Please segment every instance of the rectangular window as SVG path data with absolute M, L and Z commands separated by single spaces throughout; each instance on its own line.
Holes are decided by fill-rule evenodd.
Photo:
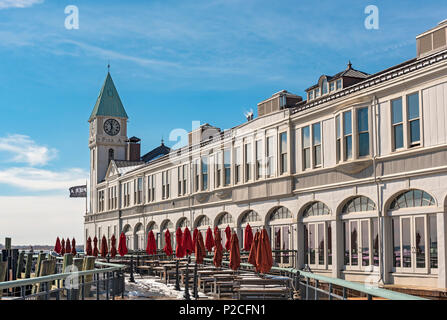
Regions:
M 136 192 L 137 198 L 137 204 L 141 204 L 142 203 L 143 189 L 143 178 L 138 178 L 137 181 L 137 194 Z
M 241 149 L 242 148 L 238 147 L 236 148 L 235 149 L 235 182 L 236 184 L 241 182 L 242 159 L 241 154 Z
M 251 144 L 249 143 L 247 144 L 245 144 L 245 181 L 250 181 L 251 179 L 251 171 L 252 155 L 252 151 Z
M 315 98 L 319 97 L 320 93 L 320 91 L 318 87 L 316 90 L 315 88 Z
M 223 163 L 222 156 L 222 152 L 218 152 L 216 157 L 216 161 L 215 165 L 216 169 L 215 174 L 215 184 L 216 188 L 221 186 L 221 181 L 222 163 Z
M 335 90 L 335 82 L 331 82 L 330 85 L 330 92 L 336 91 Z
M 225 149 L 224 152 L 224 185 L 227 186 L 231 184 L 231 154 L 230 149 Z
M 287 133 L 285 132 L 280 134 L 280 173 L 283 174 L 288 171 L 287 168 Z
M 312 100 L 313 98 L 313 91 L 309 91 L 309 100 Z
M 342 88 L 342 80 L 340 79 L 336 81 L 336 89 L 338 90 Z
M 344 145 L 345 152 L 344 155 L 345 159 L 347 160 L 352 158 L 352 116 L 351 111 L 348 111 L 343 113 L 343 125 Z
M 344 257 L 344 265 L 350 265 L 350 244 L 349 229 L 349 225 L 348 221 L 344 221 L 343 224 L 343 233 Z
M 331 225 L 329 221 L 327 228 L 327 247 L 328 261 L 328 265 L 332 265 L 332 234 Z
M 194 165 L 195 175 L 195 179 L 194 183 L 195 187 L 195 191 L 198 192 L 199 190 L 199 181 L 200 177 L 199 170 L 199 160 L 196 160 Z
M 436 215 L 430 215 L 429 218 L 429 234 L 430 236 L 429 241 L 430 259 L 430 263 L 429 261 L 430 268 L 438 268 L 438 264 L 437 243 L 437 223 L 436 219 L 437 219 Z
M 182 175 L 183 171 L 182 173 L 182 166 L 179 166 L 177 172 L 178 170 L 177 178 L 178 176 L 178 196 L 181 196 L 182 194 L 182 184 L 183 180 Z
M 154 175 L 150 175 L 152 176 L 148 176 L 148 202 L 152 202 L 155 201 L 155 188 L 154 179 Z
M 162 199 L 166 199 L 166 172 L 162 172 Z
M 373 218 L 372 220 L 373 244 L 373 265 L 375 266 L 379 266 L 379 244 L 378 225 L 378 220 L 377 218 Z
M 274 167 L 274 144 L 273 137 L 267 137 L 267 141 L 266 145 L 267 149 L 266 151 L 267 157 L 267 168 L 266 173 L 269 178 L 275 174 Z
M 341 159 L 341 134 L 340 121 L 340 117 L 338 114 L 335 119 L 336 123 L 336 157 L 338 163 Z
M 368 112 L 368 108 L 359 108 L 361 109 L 357 109 L 357 117 L 358 135 L 359 157 L 366 156 L 370 155 L 369 138 L 369 133 Z
M 184 196 L 187 192 L 187 165 L 185 165 L 187 164 L 183 165 L 182 170 L 183 185 L 183 189 L 182 193 Z
M 403 128 L 403 121 L 402 102 L 402 98 L 398 98 L 400 99 L 392 100 L 391 102 L 392 114 L 392 118 L 393 138 L 394 150 L 399 149 L 404 147 Z
M 170 195 L 170 171 L 168 170 L 163 172 L 162 173 L 162 199 L 168 199 Z
M 410 147 L 420 145 L 420 128 L 419 105 L 419 94 L 415 93 L 407 96 L 407 111 L 409 131 Z
M 256 179 L 258 179 L 262 178 L 262 140 L 258 140 L 257 142 L 256 140 Z
M 316 123 L 312 125 L 312 135 L 313 153 L 314 167 L 318 167 L 321 166 L 321 127 L 320 123 Z
M 310 128 L 311 127 L 307 126 L 303 128 L 302 129 L 302 135 L 303 155 L 303 169 L 305 170 L 309 168 L 310 168 Z
M 202 157 L 202 190 L 207 190 L 208 188 L 208 157 Z
M 401 258 L 400 237 L 400 222 L 399 217 L 393 217 L 391 221 L 392 223 L 392 229 L 393 249 L 393 267 L 401 267 Z

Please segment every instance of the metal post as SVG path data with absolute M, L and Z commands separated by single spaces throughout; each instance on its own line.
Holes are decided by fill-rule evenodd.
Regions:
M 197 284 L 198 286 L 197 280 L 198 282 L 197 275 L 197 271 L 198 265 L 196 261 L 194 269 L 193 287 L 193 297 L 196 299 L 198 299 L 198 291 Z
M 135 283 L 133 272 L 133 255 L 131 255 L 130 270 L 130 277 L 129 282 Z
M 332 283 L 329 283 L 329 292 L 328 299 L 331 300 L 332 300 Z
M 314 290 L 314 294 L 315 300 L 318 300 L 318 289 L 317 291 L 319 282 L 318 280 L 315 280 Z
M 189 287 L 189 272 L 188 268 L 189 266 L 189 262 L 186 266 L 185 275 L 185 291 L 184 296 L 185 300 L 190 300 Z
M 306 277 L 306 297 L 305 295 L 306 299 L 304 300 L 308 300 L 309 298 L 309 279 L 310 278 Z
M 125 280 L 124 271 L 120 271 L 120 275 L 122 280 L 120 281 L 122 281 L 122 285 L 121 298 L 124 299 L 125 287 Z
M 372 300 L 372 295 L 371 294 L 367 294 L 367 300 Z
M 347 288 L 343 287 L 343 300 L 346 300 L 346 289 Z
M 99 293 L 100 288 L 99 273 L 97 273 L 96 276 L 96 288 L 97 300 L 100 300 Z
M 82 285 L 81 292 L 81 297 L 83 301 L 85 298 L 85 276 L 81 276 L 81 287 Z
M 109 300 L 109 282 L 110 276 L 109 272 L 106 272 L 104 275 L 106 295 L 106 300 Z
M 179 260 L 176 260 L 176 277 L 175 290 L 180 291 L 179 276 Z

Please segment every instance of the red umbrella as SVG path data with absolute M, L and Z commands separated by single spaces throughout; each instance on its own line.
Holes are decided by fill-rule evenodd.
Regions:
M 163 250 L 167 256 L 171 256 L 173 253 L 171 242 L 171 238 L 169 230 L 166 230 L 165 235 L 165 245 L 163 249 Z
M 210 227 L 208 227 L 206 234 L 206 238 L 205 242 L 206 250 L 209 252 L 211 252 L 213 247 L 214 247 L 214 241 L 212 231 Z
M 203 241 L 203 237 L 201 233 L 202 232 L 198 232 L 197 237 L 195 243 L 195 249 L 196 263 L 201 264 L 203 263 L 203 260 L 206 253 L 205 250 L 205 246 Z
M 235 272 L 240 266 L 240 253 L 238 237 L 237 237 L 236 233 L 233 233 L 231 237 L 230 244 L 230 250 L 229 263 L 230 269 L 234 270 Z
M 185 250 L 183 246 L 183 234 L 180 227 L 179 226 L 176 232 L 176 257 L 179 258 L 183 258 L 185 255 Z
M 248 262 L 252 264 L 255 268 L 257 273 L 259 270 L 256 261 L 256 255 L 260 237 L 260 233 L 261 232 L 257 231 L 254 237 L 254 240 L 251 246 L 249 255 L 248 260 Z
M 193 251 L 191 252 L 195 252 L 195 245 L 197 238 L 198 233 L 198 229 L 196 229 L 198 228 L 194 229 L 193 234 Z
M 65 254 L 65 241 L 62 237 L 61 246 L 61 250 L 60 254 L 63 255 Z
M 105 258 L 107 256 L 108 250 L 107 244 L 107 240 L 104 234 L 103 237 L 101 241 L 101 257 Z
M 188 255 L 189 255 L 194 251 L 193 248 L 193 242 L 191 238 L 191 234 L 187 226 L 184 231 L 183 242 L 183 246 L 185 250 L 185 254 Z
M 216 233 L 219 232 L 218 226 L 215 226 L 214 231 L 214 238 L 216 238 Z
M 111 247 L 110 254 L 111 258 L 114 258 L 115 257 L 117 253 L 116 246 L 116 239 L 114 235 L 112 235 L 111 240 Z
M 95 236 L 93 240 L 94 244 L 93 252 L 92 255 L 96 257 L 97 257 L 99 253 L 97 245 L 98 241 L 97 237 Z
M 157 249 L 155 237 L 153 232 L 152 229 L 149 233 L 150 243 L 150 254 L 154 254 L 153 255 L 157 253 Z
M 71 247 L 69 238 L 67 238 L 66 243 L 66 247 L 65 252 L 67 253 L 71 253 Z
M 215 235 L 215 247 L 213 263 L 217 268 L 221 267 L 223 255 L 223 248 L 222 246 L 220 232 L 216 232 Z
M 76 242 L 74 237 L 72 240 L 72 248 L 71 252 L 73 255 L 74 257 L 77 253 L 76 248 Z
M 272 252 L 269 238 L 266 229 L 264 228 L 261 232 L 258 246 L 256 254 L 256 263 L 259 269 L 259 272 L 264 273 L 268 273 L 273 265 Z
M 151 236 L 150 232 L 152 232 L 152 229 L 148 234 L 146 249 L 146 253 L 149 255 L 153 254 L 151 246 L 152 246 Z
M 248 223 L 247 225 L 244 232 L 244 249 L 245 251 L 249 251 L 251 248 L 251 247 L 253 240 L 253 234 L 251 226 Z
M 126 244 L 126 237 L 124 233 L 122 232 L 120 235 L 118 250 L 118 251 L 121 256 L 123 256 L 128 253 L 128 250 Z
M 59 254 L 61 253 L 61 245 L 59 237 L 57 237 L 56 243 L 54 249 L 55 252 Z
M 87 256 L 91 256 L 92 254 L 92 241 L 90 235 L 87 240 L 86 251 Z
M 225 248 L 228 252 L 230 249 L 230 242 L 232 234 L 231 235 L 231 230 L 229 226 L 227 226 L 225 230 L 226 235 L 226 239 Z

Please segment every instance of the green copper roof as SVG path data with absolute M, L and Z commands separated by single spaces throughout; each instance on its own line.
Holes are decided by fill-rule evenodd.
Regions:
M 93 119 L 98 116 L 106 116 L 117 117 L 128 118 L 127 114 L 120 99 L 119 95 L 111 77 L 110 73 L 108 73 L 99 95 L 96 102 L 95 106 L 89 119 L 90 122 Z

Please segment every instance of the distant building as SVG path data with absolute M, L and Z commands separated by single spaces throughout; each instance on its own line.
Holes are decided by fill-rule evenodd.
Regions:
M 127 115 L 109 73 L 89 120 L 90 124 L 91 210 L 85 217 L 85 236 L 110 237 L 124 231 L 130 249 L 145 249 L 148 230 L 154 230 L 160 249 L 164 244 L 164 232 L 168 229 L 173 234 L 178 227 L 197 228 L 201 231 L 218 226 L 222 231 L 227 225 L 236 231 L 243 246 L 243 232 L 248 222 L 255 230 L 266 226 L 270 235 L 273 249 L 293 250 L 297 257 L 274 255 L 276 265 L 303 267 L 308 264 L 313 272 L 352 281 L 368 281 L 373 274 L 388 284 L 447 288 L 446 210 L 447 206 L 447 24 L 443 23 L 417 37 L 417 57 L 372 75 L 355 69 L 350 62 L 344 71 L 333 76 L 322 75 L 315 84 L 308 88 L 306 100 L 284 90 L 258 104 L 258 117 L 225 131 L 206 124 L 191 132 L 188 146 L 178 150 L 171 150 L 163 144 L 140 157 L 140 139 L 127 137 Z

